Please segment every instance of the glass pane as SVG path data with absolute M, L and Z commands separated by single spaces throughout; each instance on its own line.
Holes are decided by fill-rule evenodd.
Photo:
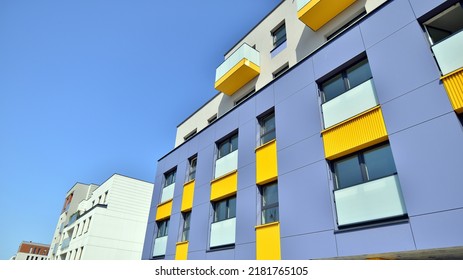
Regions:
M 352 88 L 372 78 L 372 76 L 370 68 L 367 60 L 364 60 L 351 68 L 347 70 L 347 76 L 349 83 L 349 88 Z
M 277 46 L 286 41 L 286 36 L 285 25 L 283 25 L 276 30 L 273 35 L 274 37 L 274 45 Z
M 236 217 L 236 199 L 235 197 L 228 199 L 228 208 L 229 212 L 228 213 L 228 217 L 226 218 L 231 218 Z
M 364 154 L 364 157 L 368 179 L 368 180 L 372 180 L 391 175 L 397 172 L 396 171 L 391 149 L 389 145 L 380 147 L 371 151 L 369 151 Z
M 184 216 L 184 229 L 189 229 L 190 227 L 190 215 L 191 213 L 189 212 L 187 213 L 185 213 Z
M 270 116 L 269 116 L 262 120 L 262 133 L 264 134 L 269 131 L 274 130 L 275 130 L 275 119 L 273 114 Z
M 326 102 L 340 95 L 346 91 L 344 81 L 341 74 L 340 74 L 322 84 L 322 89 L 324 97 L 324 102 Z
M 188 240 L 189 236 L 189 230 L 184 230 L 182 234 L 182 241 L 188 241 L 189 239 Z
M 278 188 L 276 184 L 275 184 L 263 188 L 263 199 L 262 201 L 263 207 L 276 203 L 278 203 Z
M 363 182 L 363 178 L 361 172 L 358 156 L 354 156 L 349 158 L 339 161 L 335 163 L 335 172 L 337 183 L 337 188 L 340 189 L 351 186 L 359 184 Z
M 278 221 L 279 220 L 278 207 L 272 207 L 274 208 L 269 208 L 262 211 L 262 224 L 265 224 Z
M 231 148 L 230 152 L 232 152 L 238 149 L 238 135 L 234 135 L 231 139 Z
M 196 167 L 197 160 L 198 159 L 195 158 L 191 159 L 190 163 L 190 167 L 188 180 L 192 180 L 195 179 Z
M 221 144 L 220 143 L 219 149 L 219 153 L 218 158 L 220 158 L 228 154 L 230 150 L 230 143 L 227 141 L 226 141 Z
M 274 129 L 273 131 L 271 131 L 264 135 L 262 135 L 261 139 L 261 143 L 262 145 L 276 138 L 276 133 Z
M 226 219 L 227 212 L 226 201 L 220 201 L 215 204 L 215 211 L 214 222 L 220 221 Z

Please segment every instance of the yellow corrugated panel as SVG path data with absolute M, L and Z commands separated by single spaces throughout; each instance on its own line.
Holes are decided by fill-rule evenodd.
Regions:
M 441 78 L 449 98 L 454 110 L 458 113 L 463 113 L 463 68 L 461 68 L 449 74 L 444 76 Z
M 258 226 L 255 227 L 256 233 L 256 260 L 281 260 L 280 231 L 280 224 L 281 223 L 277 222 L 267 224 Z
M 178 242 L 176 245 L 176 249 L 175 260 L 187 260 L 188 250 L 189 242 L 187 241 L 183 241 L 185 242 Z
M 156 217 L 156 221 L 162 220 L 166 218 L 170 217 L 172 209 L 172 204 L 173 200 L 171 199 L 167 201 L 158 205 L 157 208 Z
M 310 0 L 304 7 L 300 9 L 297 13 L 299 19 L 313 30 L 316 31 L 343 11 L 357 0 Z
M 228 95 L 232 95 L 238 90 L 254 78 L 259 75 L 260 71 L 260 67 L 247 59 L 244 58 L 233 67 L 223 76 L 219 80 L 215 82 L 215 88 L 220 91 Z
M 191 210 L 193 205 L 194 190 L 195 184 L 195 180 L 193 180 L 188 182 L 184 185 L 182 198 L 181 211 L 183 212 Z
M 217 201 L 219 200 L 227 197 L 236 194 L 237 190 L 237 178 L 238 172 L 234 171 L 232 172 L 224 175 L 216 179 L 211 182 L 211 191 L 210 200 L 213 201 Z
M 276 140 L 273 140 L 261 146 L 256 149 L 256 185 L 262 185 L 271 182 L 277 179 L 278 174 L 277 165 L 277 155 Z
M 326 130 L 322 131 L 323 140 L 325 152 L 325 157 L 330 160 L 335 159 L 387 140 L 388 137 L 381 109 L 379 105 L 369 110 L 352 118 L 338 124 Z

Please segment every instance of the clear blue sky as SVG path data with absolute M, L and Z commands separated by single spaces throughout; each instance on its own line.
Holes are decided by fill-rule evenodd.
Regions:
M 115 173 L 153 182 L 157 160 L 173 148 L 176 126 L 216 93 L 214 86 L 215 69 L 223 60 L 223 55 L 271 10 L 278 4 L 281 0 L 238 0 L 228 1 L 212 0 L 190 1 L 120 0 L 0 0 L 0 222 L 0 259 L 8 259 L 15 254 L 22 240 L 50 244 L 66 192 L 77 182 L 100 184 Z

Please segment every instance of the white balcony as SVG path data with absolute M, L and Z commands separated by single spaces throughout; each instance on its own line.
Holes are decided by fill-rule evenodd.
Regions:
M 446 75 L 458 69 L 463 67 L 463 57 L 462 53 L 463 47 L 463 31 L 454 34 L 448 38 L 432 46 L 432 49 L 443 75 Z
M 347 225 L 393 217 L 397 217 L 406 214 L 406 210 L 403 200 L 397 175 L 387 177 L 339 190 L 334 191 L 338 223 L 339 227 Z
M 173 183 L 163 188 L 162 191 L 161 199 L 160 203 L 166 202 L 167 201 L 173 198 L 174 193 L 175 183 Z
M 221 158 L 216 161 L 215 172 L 215 174 L 214 178 L 217 178 L 223 175 L 233 171 L 237 169 L 238 159 L 238 150 L 236 150 L 232 152 Z
M 214 223 L 211 225 L 210 248 L 215 247 L 226 245 L 234 244 L 235 242 L 236 222 L 236 218 L 232 218 Z
M 327 102 L 322 105 L 323 117 L 325 129 L 350 118 L 378 105 L 378 101 L 375 92 L 373 81 L 372 78 Z
M 165 236 L 157 238 L 155 240 L 153 252 L 153 257 L 165 255 L 166 251 L 167 244 L 167 240 L 168 236 Z

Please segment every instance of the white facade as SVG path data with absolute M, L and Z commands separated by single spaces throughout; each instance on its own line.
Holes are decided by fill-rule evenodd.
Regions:
M 225 55 L 225 59 L 231 56 L 244 43 L 254 47 L 260 54 L 260 74 L 241 88 L 231 96 L 219 93 L 177 127 L 175 148 L 186 140 L 183 138 L 193 131 L 200 131 L 209 125 L 208 119 L 215 115 L 219 118 L 235 106 L 236 101 L 254 90 L 258 91 L 276 78 L 275 74 L 286 67 L 290 68 L 325 44 L 338 30 L 343 29 L 346 25 L 364 14 L 371 12 L 387 0 L 357 0 L 357 1 L 318 30 L 314 31 L 294 16 L 297 12 L 297 1 L 284 1 L 231 49 Z M 286 29 L 286 42 L 275 48 L 273 42 L 272 32 L 284 23 Z
M 59 235 L 59 239 L 50 250 L 50 259 L 59 260 L 141 260 L 141 256 L 146 229 L 153 188 L 153 184 L 146 182 L 115 174 L 100 186 L 91 190 L 88 196 L 79 203 L 75 212 L 70 214 Z M 92 185 L 87 185 L 90 190 Z

